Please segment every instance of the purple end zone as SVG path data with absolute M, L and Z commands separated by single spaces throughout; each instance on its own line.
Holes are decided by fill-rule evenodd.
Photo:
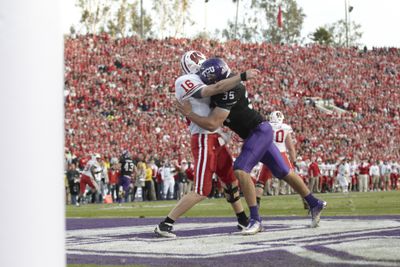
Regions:
M 66 230 L 86 229 L 107 228 L 118 226 L 119 227 L 127 226 L 156 225 L 163 219 L 159 218 L 104 218 L 100 219 L 96 218 L 68 218 L 66 221 Z M 350 220 L 359 219 L 378 220 L 385 219 L 400 220 L 400 215 L 387 215 L 385 216 L 334 216 L 336 217 L 328 216 L 324 216 L 323 219 L 339 219 Z M 213 218 L 183 218 L 179 219 L 178 223 L 183 222 L 187 223 L 204 222 L 231 222 L 235 223 L 235 218 L 227 217 L 215 217 Z M 286 220 L 303 219 L 309 217 L 291 216 L 286 217 L 267 217 L 261 218 L 267 222 L 269 220 Z
M 173 266 L 178 267 L 197 266 L 201 267 L 218 266 L 241 267 L 250 266 L 255 267 L 276 266 L 293 266 L 300 267 L 323 266 L 336 267 L 358 266 L 351 264 L 326 264 L 322 265 L 321 263 L 302 258 L 282 250 L 275 250 L 261 253 L 248 253 L 244 255 L 236 255 L 224 257 L 218 257 L 203 259 L 160 259 L 154 258 L 112 257 L 92 256 L 72 255 L 68 255 L 68 264 L 86 264 L 109 265 L 125 265 L 129 264 L 153 266 Z M 377 266 L 376 265 L 369 265 L 361 265 L 364 266 Z
M 341 243 L 343 238 L 369 241 L 371 237 L 381 238 L 394 237 L 400 240 L 400 227 L 384 228 L 371 234 L 365 231 L 348 232 L 343 235 L 331 234 L 313 237 L 312 242 L 319 242 L 319 245 L 304 245 L 303 249 L 320 253 L 324 255 L 339 258 L 351 263 L 334 264 L 334 263 L 325 264 L 287 252 L 280 244 L 279 248 L 271 244 L 269 250 L 255 253 L 250 249 L 244 248 L 241 254 L 196 259 L 185 257 L 179 258 L 167 257 L 163 258 L 157 257 L 143 257 L 144 253 L 137 257 L 134 253 L 118 252 L 120 256 L 106 255 L 106 250 L 102 255 L 101 251 L 93 251 L 101 255 L 87 255 L 77 254 L 71 251 L 67 252 L 67 264 L 74 264 L 121 265 L 166 266 L 230 266 L 235 267 L 252 266 L 361 266 L 357 261 L 364 261 L 362 266 L 374 266 L 400 265 L 400 261 L 391 260 L 377 261 L 370 265 L 365 262 L 365 258 L 342 251 L 329 248 L 324 245 L 325 240 L 329 245 Z M 109 218 L 105 219 L 67 219 L 66 227 L 67 231 L 85 229 L 101 229 L 117 227 L 154 226 L 160 222 L 161 218 Z M 178 235 L 184 238 L 223 233 L 228 234 L 234 232 L 232 227 L 224 227 L 179 230 Z M 302 219 L 307 217 L 267 217 L 263 219 L 268 232 L 281 231 L 287 220 Z M 377 221 L 385 219 L 389 220 L 400 221 L 400 214 L 391 216 L 370 216 L 348 217 L 324 217 L 324 220 L 372 220 Z M 154 237 L 154 243 L 161 240 L 155 237 L 153 233 L 148 233 L 116 234 L 106 237 L 117 240 L 133 240 L 137 238 L 150 240 Z M 233 227 L 237 221 L 233 218 L 182 218 L 176 223 L 193 223 L 232 222 Z M 270 220 L 282 221 L 282 224 L 268 225 Z M 79 241 L 80 237 L 76 236 L 67 240 L 67 242 Z M 244 245 L 251 243 L 256 246 L 263 241 L 240 243 Z M 294 237 L 291 241 L 295 242 L 304 237 Z M 285 240 L 278 236 L 273 241 Z M 94 244 L 97 240 L 89 240 L 89 244 Z M 171 255 L 174 255 L 174 251 L 171 247 Z M 77 251 L 84 253 L 83 249 Z M 196 253 L 189 255 L 195 257 Z M 382 262 L 382 265 L 376 263 Z

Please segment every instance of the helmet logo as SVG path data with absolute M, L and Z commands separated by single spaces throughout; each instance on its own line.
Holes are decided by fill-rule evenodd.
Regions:
M 202 71 L 202 75 L 206 76 L 210 75 L 210 74 L 215 72 L 215 70 L 214 66 L 211 66 Z
M 197 64 L 199 64 L 200 60 L 204 59 L 203 58 L 203 57 L 200 53 L 196 52 L 194 52 L 190 54 L 190 59 L 193 61 Z
M 216 79 L 215 70 L 214 66 L 211 66 L 205 69 L 201 72 L 202 76 L 206 78 L 209 81 L 214 81 Z

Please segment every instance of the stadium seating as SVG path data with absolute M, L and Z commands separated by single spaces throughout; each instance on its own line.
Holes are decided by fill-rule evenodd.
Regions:
M 338 48 L 314 45 L 304 46 L 276 46 L 265 43 L 243 43 L 236 41 L 221 43 L 214 41 L 198 39 L 192 40 L 187 39 L 141 40 L 134 38 L 111 39 L 107 34 L 97 36 L 88 35 L 65 38 L 65 146 L 79 158 L 95 151 L 111 158 L 119 155 L 123 148 L 129 148 L 135 156 L 140 153 L 148 156 L 191 159 L 190 140 L 185 121 L 174 109 L 174 81 L 180 74 L 179 60 L 184 51 L 196 49 L 210 57 L 219 56 L 224 58 L 233 71 L 238 72 L 257 67 L 263 72 L 259 79 L 246 84 L 255 108 L 265 114 L 279 109 L 286 115 L 286 120 L 295 130 L 297 152 L 307 158 L 314 154 L 325 159 L 335 159 L 341 156 L 373 159 L 400 159 L 400 50 L 384 48 L 368 50 Z M 325 113 L 316 108 L 311 98 L 333 99 L 335 105 L 347 111 L 339 115 Z M 237 137 L 230 147 L 234 155 L 238 154 L 241 144 Z

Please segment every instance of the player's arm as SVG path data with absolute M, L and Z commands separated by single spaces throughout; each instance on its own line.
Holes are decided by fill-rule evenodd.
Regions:
M 215 84 L 209 85 L 201 89 L 201 97 L 208 97 L 222 93 L 232 89 L 236 86 L 242 81 L 245 81 L 250 80 L 256 77 L 260 72 L 259 70 L 255 69 L 250 69 L 240 74 L 235 75 L 229 78 L 219 81 Z
M 295 162 L 296 156 L 296 152 L 294 144 L 292 139 L 291 134 L 288 134 L 285 140 L 285 145 L 287 149 L 290 161 L 293 162 Z
M 230 112 L 231 111 L 221 108 L 217 107 L 213 109 L 211 113 L 208 117 L 204 117 L 200 116 L 193 112 L 192 113 L 192 108 L 190 102 L 186 100 L 181 103 L 178 101 L 176 101 L 177 108 L 179 112 L 190 120 L 198 125 L 203 128 L 209 131 L 214 131 L 218 129 L 219 127 L 223 125 L 223 123 L 228 116 Z

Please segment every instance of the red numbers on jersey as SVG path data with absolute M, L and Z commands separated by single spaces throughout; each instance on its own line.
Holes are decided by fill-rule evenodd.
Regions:
M 186 80 L 185 82 L 181 84 L 181 86 L 186 92 L 193 88 L 194 86 L 194 85 L 190 80 Z
M 284 130 L 281 129 L 281 130 L 276 131 L 275 134 L 275 142 L 278 143 L 283 143 L 284 141 Z

